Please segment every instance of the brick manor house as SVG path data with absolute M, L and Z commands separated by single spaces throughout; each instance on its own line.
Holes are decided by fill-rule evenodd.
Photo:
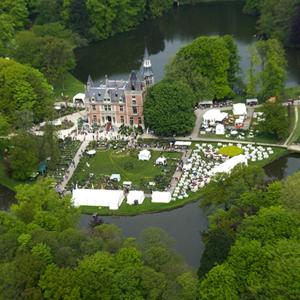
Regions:
M 154 76 L 150 59 L 146 49 L 140 74 L 141 76 L 141 80 L 135 71 L 132 71 L 128 81 L 120 80 L 110 80 L 106 77 L 106 81 L 95 84 L 89 75 L 86 87 L 85 97 L 85 101 L 84 101 L 89 123 L 92 124 L 96 123 L 103 126 L 107 126 L 106 128 L 113 126 L 119 127 L 123 124 L 129 126 L 144 126 L 143 105 L 146 92 L 148 87 L 154 84 Z

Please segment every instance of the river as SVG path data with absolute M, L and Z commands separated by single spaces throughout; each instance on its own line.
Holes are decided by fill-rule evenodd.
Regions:
M 171 237 L 175 239 L 175 248 L 184 258 L 187 263 L 195 268 L 199 266 L 200 258 L 204 249 L 204 245 L 200 234 L 207 229 L 208 222 L 203 210 L 199 208 L 199 203 L 195 202 L 174 210 L 165 212 L 151 214 L 147 214 L 130 217 L 103 217 L 105 223 L 115 224 L 121 228 L 126 236 L 139 237 L 143 229 L 150 227 L 159 227 L 166 231 Z M 299 170 L 300 168 L 300 154 L 289 154 L 276 160 L 268 165 L 264 168 L 266 173 L 269 178 L 278 179 L 283 179 Z M 0 209 L 7 210 L 14 201 L 14 193 L 0 184 Z M 87 228 L 91 219 L 91 215 L 81 215 L 79 227 L 83 228 Z
M 164 74 L 164 66 L 177 51 L 180 48 L 201 35 L 217 35 L 232 34 L 238 46 L 239 52 L 241 59 L 241 67 L 245 80 L 245 71 L 249 65 L 249 55 L 247 49 L 255 40 L 255 29 L 256 19 L 242 13 L 243 2 L 227 2 L 201 3 L 191 6 L 182 6 L 167 13 L 163 16 L 154 20 L 145 22 L 136 29 L 126 33 L 119 34 L 109 39 L 75 50 L 77 66 L 73 73 L 81 82 L 86 82 L 89 73 L 94 80 L 104 79 L 106 74 L 113 79 L 127 79 L 131 70 L 138 70 L 141 64 L 146 46 L 147 46 L 153 66 L 156 81 L 161 80 Z M 300 84 L 300 49 L 287 49 L 288 69 L 288 73 L 287 86 L 292 86 Z

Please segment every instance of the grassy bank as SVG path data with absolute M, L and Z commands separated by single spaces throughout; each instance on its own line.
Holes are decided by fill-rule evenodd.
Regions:
M 64 80 L 59 80 L 54 86 L 54 93 L 56 98 L 60 97 L 62 93 L 72 99 L 74 95 L 78 94 L 76 93 L 84 92 L 84 84 L 76 78 L 70 73 L 67 73 L 64 78 Z
M 97 213 L 102 216 L 132 216 L 142 214 L 151 213 L 155 213 L 159 212 L 168 211 L 181 207 L 189 203 L 198 201 L 201 196 L 201 191 L 196 192 L 191 194 L 188 198 L 180 200 L 172 201 L 169 203 L 152 203 L 150 199 L 145 199 L 143 204 L 135 206 L 133 205 L 128 205 L 124 199 L 123 203 L 117 211 L 109 210 L 109 208 L 105 208 L 82 206 L 80 211 L 84 214 L 92 214 Z
M 300 118 L 299 120 L 300 116 L 300 108 L 298 107 L 296 107 L 294 108 L 298 110 L 298 122 L 295 130 L 289 142 L 291 143 L 298 142 L 300 141 Z

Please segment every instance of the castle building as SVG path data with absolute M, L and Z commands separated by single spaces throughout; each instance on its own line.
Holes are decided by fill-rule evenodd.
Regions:
M 139 79 L 137 74 L 134 70 L 131 73 L 128 81 L 120 80 L 110 80 L 106 78 L 105 82 L 100 82 L 100 84 L 95 84 L 90 76 L 88 78 L 85 95 L 85 101 L 84 101 L 89 123 L 94 124 L 119 127 L 123 124 L 127 126 L 144 126 L 143 106 L 145 97 L 148 87 L 154 84 L 154 76 L 150 59 L 146 49 L 140 74 L 142 79 Z

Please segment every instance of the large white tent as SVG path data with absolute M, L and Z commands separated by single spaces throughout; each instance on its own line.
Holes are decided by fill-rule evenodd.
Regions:
M 132 190 L 134 191 L 130 191 L 127 196 L 127 203 L 131 205 L 136 203 L 134 202 L 136 201 L 138 202 L 138 204 L 142 204 L 145 198 L 144 192 L 142 191 L 138 191 Z
M 247 115 L 247 111 L 246 104 L 242 103 L 236 103 L 238 104 L 233 104 L 233 112 L 234 116 L 245 116 Z
M 96 189 L 74 189 L 73 192 L 72 198 L 74 206 L 78 207 L 81 206 L 98 206 L 109 207 L 109 209 L 113 210 L 117 210 L 120 206 L 124 199 L 124 194 L 122 190 L 106 190 L 100 189 L 102 190 Z
M 149 160 L 151 158 L 151 154 L 149 150 L 143 150 L 139 152 L 138 157 L 139 160 Z
M 230 173 L 232 169 L 238 165 L 239 164 L 248 165 L 248 162 L 246 156 L 241 154 L 242 155 L 235 156 L 229 159 L 223 163 L 213 168 L 209 173 L 212 176 L 217 174 L 218 173 Z
M 171 193 L 169 192 L 165 192 L 153 191 L 152 194 L 152 202 L 155 203 L 169 203 L 171 200 Z
M 204 113 L 203 118 L 204 122 L 221 122 L 225 119 L 228 118 L 228 113 L 222 112 L 218 109 L 211 109 Z

